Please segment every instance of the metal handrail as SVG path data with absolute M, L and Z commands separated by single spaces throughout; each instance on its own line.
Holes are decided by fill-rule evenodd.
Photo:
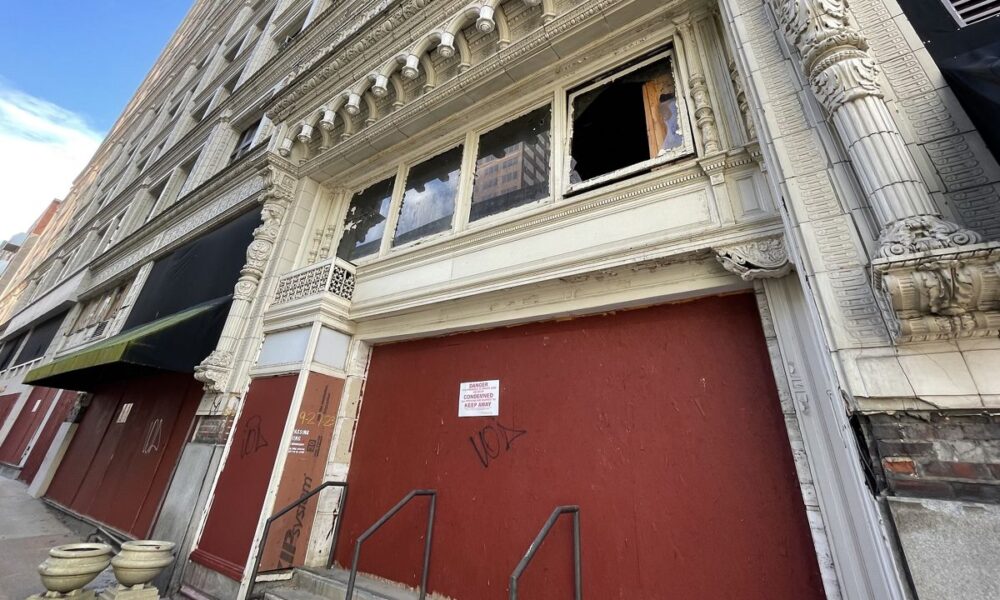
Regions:
M 545 523 L 521 560 L 511 574 L 509 599 L 514 600 L 518 598 L 517 586 L 518 580 L 530 562 L 555 523 L 562 514 L 573 513 L 573 536 L 575 600 L 582 600 L 581 546 L 580 541 L 580 507 L 576 505 L 557 506 Z
M 430 502 L 425 540 L 424 557 L 419 596 L 419 600 L 424 600 L 426 596 L 426 591 L 436 503 L 437 490 L 417 489 L 411 491 L 377 521 L 357 538 L 352 565 L 344 600 L 352 600 L 362 544 L 416 496 L 430 496 Z
M 265 524 L 251 573 L 246 597 L 251 598 L 256 583 L 256 579 L 271 525 L 276 520 L 282 517 L 290 511 L 319 493 L 323 490 L 330 487 L 338 487 L 343 489 L 338 504 L 338 511 L 334 527 L 330 550 L 327 563 L 327 569 L 332 565 L 337 545 L 348 492 L 348 486 L 347 482 L 327 481 L 299 498 L 268 518 Z

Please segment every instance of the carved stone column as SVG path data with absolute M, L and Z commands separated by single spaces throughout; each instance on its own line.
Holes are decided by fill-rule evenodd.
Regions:
M 233 299 L 231 307 L 215 350 L 195 368 L 195 378 L 203 383 L 206 392 L 218 394 L 226 392 L 238 345 L 250 314 L 253 302 L 267 266 L 272 256 L 292 198 L 292 190 L 284 185 L 285 174 L 272 166 L 266 166 L 261 173 L 264 178 L 264 190 L 260 197 L 262 208 L 261 219 L 263 223 L 254 230 L 253 239 L 246 251 L 247 260 L 234 287 Z
M 877 78 L 877 66 L 861 33 L 850 26 L 846 0 L 768 0 L 790 45 L 801 53 L 801 65 L 814 94 L 832 117 L 833 124 L 844 143 L 862 187 L 881 226 L 878 254 L 872 265 L 875 284 L 894 329 L 897 342 L 988 335 L 995 335 L 1000 321 L 1000 287 L 997 283 L 998 243 L 982 244 L 981 235 L 942 218 L 888 109 Z
M 687 66 L 689 72 L 688 83 L 689 91 L 693 106 L 696 123 L 700 132 L 705 155 L 710 155 L 720 152 L 722 148 L 713 107 L 699 54 L 692 20 L 686 18 L 676 23 L 688 59 Z

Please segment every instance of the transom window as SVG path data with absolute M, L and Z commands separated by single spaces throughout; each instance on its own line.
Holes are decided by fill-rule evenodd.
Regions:
M 394 237 L 392 243 L 394 247 L 437 233 L 451 229 L 459 183 L 463 147 L 459 146 L 434 157 L 409 169 L 407 176 Z
M 477 155 L 469 221 L 474 221 L 543 199 L 549 195 L 551 107 L 546 106 L 504 124 L 480 136 Z
M 378 253 L 385 230 L 396 177 L 390 177 L 354 194 L 347 211 L 342 236 L 337 252 L 338 257 L 348 261 L 354 260 Z

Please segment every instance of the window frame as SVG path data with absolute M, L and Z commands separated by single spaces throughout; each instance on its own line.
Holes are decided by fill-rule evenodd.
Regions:
M 612 66 L 574 86 L 567 86 L 564 93 L 565 119 L 562 144 L 562 167 L 563 195 L 568 196 L 625 179 L 651 169 L 685 158 L 698 155 L 686 99 L 688 90 L 682 76 L 679 64 L 682 58 L 671 43 L 649 52 L 645 58 L 639 57 L 633 64 Z M 678 108 L 678 125 L 683 133 L 683 144 L 672 151 L 577 183 L 571 183 L 573 126 L 573 104 L 576 97 L 613 82 L 631 73 L 663 60 L 669 60 L 676 90 L 675 95 Z
M 559 94 L 549 93 L 539 100 L 521 108 L 517 111 L 496 119 L 474 129 L 470 133 L 473 138 L 468 144 L 470 148 L 468 183 L 468 193 L 462 215 L 463 230 L 474 230 L 491 227 L 500 222 L 504 222 L 516 215 L 534 210 L 555 201 L 558 169 L 557 136 L 556 120 L 561 117 L 557 103 Z M 481 137 L 511 122 L 547 106 L 550 110 L 549 133 L 549 148 L 548 163 L 549 167 L 548 184 L 548 194 L 538 200 L 487 216 L 474 221 L 470 220 L 475 178 L 475 170 Z
M 387 253 L 425 243 L 432 240 L 452 234 L 456 231 L 459 211 L 464 210 L 462 202 L 466 180 L 466 167 L 469 148 L 466 143 L 467 138 L 441 147 L 433 152 L 427 153 L 426 158 L 402 162 L 400 171 L 401 179 L 396 179 L 400 186 L 394 187 L 390 213 L 392 227 L 390 239 L 388 243 Z M 459 161 L 459 179 L 455 194 L 453 211 L 450 224 L 447 229 L 397 245 L 393 245 L 403 205 L 403 197 L 405 193 L 408 177 L 413 167 L 428 162 L 459 147 L 462 151 Z

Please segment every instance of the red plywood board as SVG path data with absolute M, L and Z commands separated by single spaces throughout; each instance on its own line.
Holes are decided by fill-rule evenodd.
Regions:
M 24 466 L 17 477 L 30 485 L 43 461 L 59 428 L 66 418 L 73 407 L 77 397 L 77 392 L 62 390 L 57 400 L 57 405 L 43 427 L 42 431 L 31 450 Z
M 20 413 L 0 448 L 0 462 L 19 466 L 25 451 L 38 430 L 43 426 L 47 414 L 58 390 L 41 387 L 32 389 L 26 402 L 22 407 Z
M 322 484 L 344 383 L 342 379 L 310 372 L 294 427 L 293 437 L 288 449 L 274 506 L 275 513 Z M 260 568 L 261 571 L 299 566 L 303 566 L 314 517 L 318 496 L 314 497 L 272 523 Z
M 116 415 L 115 411 L 122 391 L 121 387 L 106 388 L 95 393 L 78 426 L 68 449 L 59 465 L 52 482 L 46 492 L 46 497 L 64 506 L 72 506 L 74 499 L 88 474 L 91 463 L 103 439 L 109 424 Z
M 507 598 L 507 578 L 555 505 L 578 504 L 582 507 L 584 582 L 587 596 L 602 598 L 720 598 L 804 600 L 824 595 L 754 298 L 747 293 L 561 322 L 550 322 L 376 347 L 373 353 L 350 467 L 350 495 L 337 560 L 348 565 L 355 538 L 412 488 L 436 488 L 439 493 L 430 578 L 430 589 L 457 599 L 496 600 Z M 418 499 L 364 546 L 361 570 L 413 585 L 418 584 L 427 502 Z M 521 581 L 521 598 L 571 598 L 571 531 L 568 518 L 555 528 Z M 500 411 L 497 417 L 457 418 L 460 382 L 500 379 Z
M 242 411 L 232 434 L 230 450 L 216 486 L 208 516 L 196 550 L 191 554 L 191 560 L 236 580 L 242 577 L 261 511 L 298 378 L 297 374 L 254 379 L 247 393 Z
M 119 530 L 141 537 L 148 535 L 190 428 L 196 410 L 200 387 L 190 374 L 165 373 L 115 383 L 96 392 L 46 495 L 73 510 Z M 132 405 L 126 417 L 120 418 L 127 403 Z
M 13 393 L 15 394 L 0 395 L 0 427 L 5 423 L 7 417 L 10 413 L 17 401 L 21 393 Z

